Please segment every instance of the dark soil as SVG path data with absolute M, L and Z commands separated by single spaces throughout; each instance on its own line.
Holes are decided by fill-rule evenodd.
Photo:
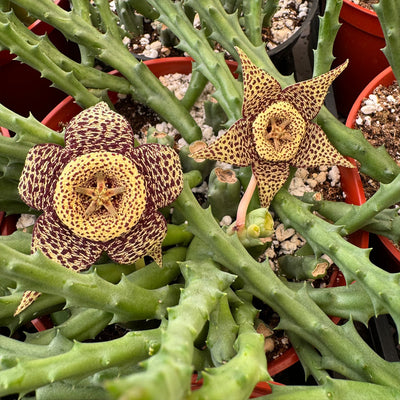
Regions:
M 360 128 L 367 140 L 376 147 L 383 145 L 394 160 L 400 165 L 400 154 L 399 150 L 400 142 L 400 89 L 398 83 L 396 82 L 387 87 L 381 85 L 376 88 L 373 93 L 376 97 L 376 103 L 380 106 L 377 111 L 367 115 L 362 112 L 363 108 L 367 103 L 368 99 L 364 99 L 356 121 L 358 129 Z M 365 195 L 367 200 L 374 195 L 381 185 L 378 182 L 363 174 L 360 174 L 364 189 Z M 396 248 L 400 251 L 400 247 L 397 243 L 393 243 Z
M 379 3 L 379 0 L 351 0 L 352 2 L 365 8 L 369 10 L 370 10 L 374 11 L 372 7 L 373 4 L 375 4 Z
M 377 103 L 382 108 L 370 114 L 364 114 L 361 110 L 358 114 L 357 123 L 357 127 L 360 128 L 367 140 L 376 147 L 383 145 L 394 160 L 400 165 L 400 154 L 399 150 L 400 140 L 400 89 L 398 84 L 395 82 L 388 87 L 380 86 L 374 90 L 373 95 L 377 96 Z M 379 183 L 362 173 L 361 175 L 367 200 L 379 189 Z M 361 106 L 367 105 L 366 98 Z

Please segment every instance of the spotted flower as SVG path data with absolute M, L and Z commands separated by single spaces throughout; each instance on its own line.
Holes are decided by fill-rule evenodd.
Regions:
M 252 165 L 252 170 L 258 184 L 260 196 L 260 201 L 263 207 L 268 207 L 275 194 L 288 178 L 290 166 L 299 167 L 313 167 L 325 165 L 338 165 L 348 167 L 353 167 L 330 143 L 321 128 L 316 124 L 312 122 L 320 110 L 329 87 L 334 79 L 342 72 L 346 63 L 327 73 L 304 82 L 297 83 L 282 89 L 278 81 L 261 69 L 252 64 L 242 50 L 237 49 L 241 59 L 244 90 L 244 98 L 242 108 L 242 118 L 232 125 L 228 132 L 211 145 L 192 154 L 197 159 L 210 159 L 217 160 L 240 166 Z
M 135 148 L 133 133 L 127 121 L 120 115 L 110 110 L 106 103 L 102 102 L 83 111 L 72 119 L 65 130 L 65 147 L 53 144 L 40 144 L 32 148 L 28 154 L 19 184 L 20 197 L 32 208 L 43 210 L 34 227 L 31 246 L 32 252 L 40 250 L 48 257 L 75 271 L 85 270 L 105 252 L 117 263 L 126 264 L 131 263 L 148 254 L 161 266 L 161 243 L 165 236 L 167 228 L 166 221 L 158 209 L 170 204 L 179 194 L 184 184 L 178 156 L 171 148 L 156 144 L 146 144 Z M 40 295 L 36 292 L 26 291 L 16 313 L 23 311 Z

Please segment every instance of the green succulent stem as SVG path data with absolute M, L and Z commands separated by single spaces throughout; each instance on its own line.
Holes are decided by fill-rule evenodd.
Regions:
M 14 366 L 0 372 L 0 395 L 5 396 L 9 394 L 27 392 L 50 383 L 74 377 L 80 377 L 115 366 L 136 363 L 146 358 L 158 349 L 160 330 L 156 330 L 127 333 L 124 337 L 108 342 L 86 343 L 75 342 L 70 350 L 61 354 L 43 358 L 28 360 L 18 360 Z M 42 346 L 45 355 L 47 346 Z
M 342 225 L 342 233 L 346 235 L 359 229 L 382 211 L 400 201 L 400 194 L 398 189 L 400 182 L 400 174 L 391 183 L 387 184 L 381 183 L 379 190 L 366 202 L 356 208 L 352 208 L 349 212 L 336 221 L 336 224 Z
M 229 303 L 228 296 L 222 296 L 217 306 L 210 315 L 209 326 L 206 343 L 210 351 L 214 366 L 220 366 L 224 364 L 234 356 L 236 352 L 234 346 L 235 341 L 237 337 L 239 327 L 233 318 Z
M 233 77 L 224 59 L 222 54 L 216 55 L 214 51 L 210 46 L 207 38 L 203 30 L 196 30 L 192 23 L 186 15 L 180 2 L 175 2 L 156 0 L 147 0 L 160 14 L 159 20 L 169 27 L 180 40 L 178 47 L 183 50 L 188 52 L 196 62 L 196 69 L 204 75 L 209 81 L 213 83 L 217 90 L 214 95 L 232 122 L 240 117 L 241 94 L 242 94 L 239 83 Z M 193 9 L 199 10 L 197 2 Z M 189 0 L 186 5 L 193 6 Z
M 192 392 L 188 399 L 191 400 L 198 400 L 202 399 L 217 400 L 223 398 L 228 398 L 234 400 L 241 400 L 249 398 L 254 387 L 259 381 L 272 379 L 267 373 L 266 364 L 267 366 L 264 350 L 264 337 L 256 332 L 253 325 L 257 310 L 251 305 L 251 295 L 249 300 L 241 297 L 242 303 L 235 308 L 234 313 L 235 319 L 239 327 L 238 337 L 235 343 L 236 355 L 223 365 L 217 368 L 208 368 L 203 372 L 204 382 L 200 389 Z
M 264 2 L 262 9 L 264 15 L 263 24 L 266 28 L 271 26 L 272 18 L 277 10 L 279 4 L 279 0 L 269 0 Z
M 262 7 L 262 0 L 244 0 L 242 5 L 243 9 L 244 20 L 245 32 L 250 41 L 256 46 L 260 46 L 263 44 L 262 37 L 263 18 Z
M 205 87 L 208 82 L 208 80 L 201 72 L 196 69 L 196 63 L 194 63 L 191 77 L 188 88 L 185 93 L 184 97 L 182 98 L 181 103 L 189 110 L 191 109 L 203 91 Z
M 301 200 L 306 203 L 312 204 L 312 210 L 317 212 L 329 220 L 335 222 L 340 220 L 343 227 L 343 232 L 352 233 L 355 228 L 364 230 L 368 232 L 387 237 L 396 242 L 400 242 L 400 216 L 395 208 L 385 209 L 377 213 L 373 210 L 379 208 L 380 204 L 372 204 L 377 198 L 368 200 L 371 215 L 374 215 L 370 218 L 365 217 L 365 212 L 358 211 L 361 206 L 340 202 L 324 200 L 316 200 L 312 193 L 302 196 Z M 347 224 L 347 220 L 343 217 L 346 215 L 351 218 L 349 222 L 354 221 L 352 215 L 358 216 L 352 224 L 352 228 Z M 390 186 L 393 184 L 387 184 Z
M 78 274 L 45 257 L 40 253 L 28 256 L 11 249 L 0 243 L 1 253 L 0 259 L 1 263 L 0 273 L 4 276 L 18 281 L 19 289 L 30 290 L 64 296 L 69 306 L 73 305 L 91 307 L 114 313 L 114 319 L 120 321 L 136 319 L 156 318 L 160 319 L 165 313 L 167 307 L 176 303 L 179 296 L 179 286 L 174 285 L 152 290 L 142 288 L 124 277 L 116 286 L 102 279 L 96 274 Z M 48 276 L 53 278 L 49 281 Z
M 181 270 L 186 283 L 177 306 L 168 309 L 168 323 L 162 334 L 160 351 L 145 362 L 145 372 L 132 375 L 106 384 L 108 390 L 113 398 L 140 399 L 159 399 L 160 393 L 164 393 L 162 398 L 174 400 L 183 398 L 189 393 L 192 372 L 193 343 L 212 311 L 216 306 L 225 289 L 231 284 L 235 277 L 219 270 L 215 263 L 210 260 L 205 260 L 199 264 L 188 261 L 181 264 Z M 207 279 L 208 284 L 204 286 L 204 279 Z
M 300 337 L 312 344 L 330 360 L 329 368 L 340 372 L 351 378 L 356 377 L 361 380 L 399 387 L 398 378 L 400 371 L 394 371 L 393 365 L 382 360 L 367 346 L 357 334 L 349 328 L 335 325 L 325 314 L 303 291 L 295 292 L 291 291 L 274 273 L 267 262 L 259 263 L 252 258 L 243 247 L 236 236 L 227 236 L 212 217 L 210 211 L 202 209 L 197 203 L 187 185 L 174 204 L 185 216 L 193 233 L 208 244 L 210 252 L 214 253 L 214 259 L 242 279 L 247 290 L 273 308 L 281 317 L 281 328 L 297 333 Z M 284 210 L 291 207 L 290 215 L 295 214 L 301 221 L 301 226 L 309 228 L 309 215 L 296 203 L 296 207 L 285 198 L 289 196 L 283 192 L 279 204 L 285 199 Z M 355 251 L 354 245 L 339 253 L 345 255 L 351 265 L 357 257 L 357 263 L 363 263 L 363 269 L 368 261 L 367 256 L 359 249 Z M 385 286 L 388 282 L 388 274 L 374 267 L 368 282 L 369 286 L 377 275 L 385 279 Z M 332 244 L 331 229 L 325 226 L 316 230 L 319 237 L 327 238 Z M 354 345 L 359 348 L 357 361 L 352 356 Z M 390 291 L 398 291 L 392 282 Z M 337 238 L 335 233 L 334 244 L 337 240 L 344 241 L 341 237 Z M 396 314 L 396 309 L 390 308 L 390 312 Z
M 62 145 L 64 144 L 63 134 L 58 132 L 54 131 L 42 124 L 31 115 L 28 117 L 23 117 L 4 106 L 0 104 L 0 119 L 2 126 L 16 133 L 16 140 L 21 143 L 21 147 L 25 143 L 54 143 Z M 26 155 L 24 151 L 18 158 L 20 159 Z
M 324 13 L 322 17 L 320 17 L 319 25 L 318 42 L 317 47 L 314 51 L 314 58 L 313 77 L 318 76 L 329 71 L 331 68 L 332 63 L 334 59 L 333 52 L 333 45 L 338 31 L 340 27 L 339 18 L 340 11 L 344 0 L 328 0 L 326 3 Z
M 293 332 L 288 332 L 288 337 L 296 352 L 303 367 L 306 379 L 311 375 L 313 376 L 319 385 L 323 385 L 330 376 L 328 372 L 321 368 L 321 356 L 314 347 L 302 339 L 296 334 Z
M 368 257 L 369 250 L 357 248 L 340 236 L 340 226 L 334 226 L 324 221 L 311 213 L 306 205 L 288 194 L 287 190 L 280 190 L 273 201 L 272 205 L 285 225 L 292 227 L 306 239 L 313 249 L 315 254 L 327 254 L 341 270 L 344 274 L 348 282 L 356 280 L 361 284 L 370 296 L 375 308 L 376 313 L 380 313 L 382 308 L 388 310 L 399 327 L 400 325 L 400 315 L 398 311 L 400 306 L 400 292 L 398 284 L 400 274 L 390 274 L 372 264 Z
M 326 383 L 320 386 L 284 386 L 272 385 L 272 393 L 264 398 L 260 396 L 260 399 L 271 400 L 290 400 L 294 398 L 297 400 L 312 400 L 331 399 L 352 400 L 358 397 L 363 399 L 370 400 L 377 399 L 398 398 L 400 394 L 399 390 L 390 387 L 363 382 L 359 382 L 327 378 Z
M 400 172 L 400 168 L 383 147 L 375 148 L 366 140 L 361 131 L 352 129 L 345 126 L 324 107 L 322 107 L 317 117 L 317 121 L 324 131 L 328 138 L 338 151 L 344 155 L 357 159 L 361 163 L 360 171 L 380 182 L 387 183 L 391 182 Z
M 279 269 L 279 273 L 289 278 L 300 280 L 315 279 L 319 279 L 325 276 L 327 272 L 329 266 L 329 262 L 322 258 L 316 258 L 313 256 L 299 256 L 285 255 L 278 258 Z
M 208 201 L 216 218 L 220 220 L 227 215 L 232 217 L 236 214 L 240 200 L 241 190 L 241 186 L 240 182 L 237 178 L 235 172 L 232 170 L 224 170 L 220 169 L 213 169 L 209 175 L 208 186 Z
M 128 0 L 128 3 L 131 4 L 134 9 L 139 13 L 151 20 L 155 20 L 159 18 L 159 13 L 151 6 L 147 0 Z
M 138 62 L 125 46 L 120 38 L 116 38 L 108 31 L 103 33 L 83 19 L 77 13 L 64 11 L 50 0 L 39 0 L 33 3 L 26 0 L 17 0 L 16 3 L 23 7 L 36 17 L 50 24 L 63 33 L 66 38 L 79 44 L 95 50 L 95 56 L 105 63 L 119 71 L 130 83 L 133 89 L 131 93 L 134 98 L 148 105 L 179 130 L 188 142 L 200 139 L 201 135 L 200 129 L 188 112 L 174 95 L 166 88 L 160 82 L 143 63 Z M 175 106 L 166 108 L 164 104 L 170 104 Z
M 328 315 L 332 317 L 339 317 L 347 320 L 351 320 L 359 321 L 367 325 L 369 319 L 375 315 L 374 306 L 368 294 L 357 281 L 348 286 L 342 286 L 322 288 L 313 288 L 310 284 L 287 282 L 287 286 L 292 290 L 297 291 L 305 289 L 309 297 Z M 384 315 L 387 312 L 382 309 Z
M 379 3 L 373 6 L 377 14 L 384 34 L 386 46 L 383 51 L 392 69 L 396 79 L 399 83 L 400 79 L 400 57 L 399 53 L 400 45 L 400 39 L 398 33 L 399 26 L 398 22 L 400 19 L 400 11 L 395 0 L 380 0 Z
M 28 144 L 22 142 L 18 142 L 13 138 L 6 137 L 0 135 L 0 155 L 9 159 L 13 161 L 24 162 L 27 154 L 32 146 Z

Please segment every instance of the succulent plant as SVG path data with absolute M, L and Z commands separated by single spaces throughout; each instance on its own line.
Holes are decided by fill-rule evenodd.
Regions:
M 279 329 L 285 330 L 302 363 L 306 376 L 312 375 L 318 386 L 271 386 L 270 399 L 370 398 L 381 399 L 400 397 L 400 363 L 385 361 L 361 339 L 353 321 L 365 324 L 374 316 L 389 314 L 400 331 L 400 302 L 399 275 L 383 271 L 369 260 L 369 250 L 353 246 L 346 237 L 360 228 L 399 240 L 398 216 L 390 207 L 400 200 L 398 190 L 400 168 L 383 148 L 375 149 L 356 131 L 347 128 L 322 104 L 329 85 L 345 66 L 330 71 L 341 0 L 328 0 L 321 20 L 313 79 L 296 83 L 293 76 L 284 76 L 274 67 L 260 37 L 263 24 L 269 18 L 276 1 L 188 0 L 117 0 L 115 12 L 107 0 L 71 0 L 71 11 L 62 10 L 51 0 L 13 0 L 33 17 L 47 22 L 80 47 L 81 62 L 73 61 L 57 49 L 46 36 L 36 36 L 19 20 L 6 0 L 0 3 L 0 45 L 16 54 L 19 60 L 35 68 L 84 108 L 62 132 L 56 132 L 34 119 L 0 106 L 0 124 L 14 132 L 13 137 L 0 137 L 0 208 L 8 213 L 30 213 L 39 216 L 32 233 L 19 231 L 0 239 L 0 396 L 15 395 L 22 399 L 222 399 L 248 399 L 258 381 L 270 380 L 262 335 L 256 331 L 257 305 L 268 306 L 280 315 Z M 353 167 L 342 155 L 356 158 L 361 170 L 382 183 L 379 192 L 362 206 L 328 201 L 307 193 L 298 199 L 287 191 L 295 167 L 325 163 Z M 145 19 L 157 20 L 194 60 L 189 89 L 180 101 L 127 48 L 123 39 L 139 33 Z M 149 129 L 148 143 L 138 146 L 126 121 L 114 111 L 107 91 L 127 94 L 147 105 L 175 127 L 188 145 L 177 150 L 175 138 L 165 140 Z M 259 258 L 259 251 L 270 243 L 275 218 L 297 231 L 308 243 L 294 254 L 280 259 L 281 275 L 272 270 L 268 258 Z M 208 81 L 214 86 L 217 106 L 209 107 L 209 120 L 230 130 L 207 148 L 190 109 Z M 395 43 L 395 0 L 382 0 L 377 8 L 387 39 L 389 60 L 396 64 Z M 315 289 L 308 280 L 322 275 L 329 257 L 343 273 L 349 285 Z M 55 327 L 36 333 L 27 333 L 22 341 L 11 336 L 36 317 L 51 314 Z M 216 180 L 215 158 L 233 164 L 229 170 L 230 181 Z M 238 79 L 233 75 L 223 56 L 214 49 L 216 43 L 238 61 Z M 107 341 L 98 336 L 115 324 L 125 328 L 123 336 Z M 117 70 L 119 75 L 108 74 L 96 68 L 97 61 Z M 208 198 L 195 197 L 193 187 L 208 187 Z M 237 218 L 229 228 L 220 226 L 225 215 Z M 198 392 L 191 385 L 194 378 L 205 378 Z M 346 321 L 336 325 L 329 316 L 340 317 Z M 192 25 L 195 14 L 201 27 Z M 333 378 L 332 371 L 347 379 Z

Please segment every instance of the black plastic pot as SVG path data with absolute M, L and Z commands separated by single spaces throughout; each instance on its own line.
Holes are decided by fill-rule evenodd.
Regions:
M 311 76 L 304 76 L 304 68 L 312 65 L 313 55 L 313 50 L 317 45 L 319 21 L 319 0 L 309 0 L 309 10 L 306 19 L 298 30 L 284 42 L 273 49 L 268 51 L 271 60 L 280 73 L 284 75 L 290 75 L 295 73 L 297 81 L 311 78 Z M 295 54 L 297 46 L 301 46 L 301 55 Z

